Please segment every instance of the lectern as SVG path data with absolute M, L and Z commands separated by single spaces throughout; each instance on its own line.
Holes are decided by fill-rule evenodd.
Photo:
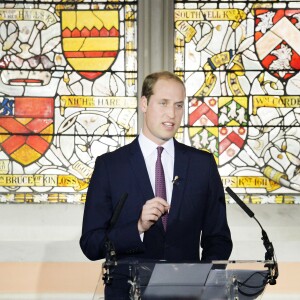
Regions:
M 256 299 L 260 298 L 267 284 L 274 285 L 279 274 L 278 267 L 275 257 L 273 245 L 270 241 L 265 231 L 253 213 L 231 189 L 227 186 L 226 190 L 229 194 L 250 217 L 255 219 L 261 228 L 262 232 L 262 239 L 266 252 L 264 261 L 214 261 L 210 263 L 206 263 L 153 261 L 136 261 L 132 259 L 129 261 L 117 261 L 114 246 L 107 236 L 105 245 L 106 247 L 106 260 L 103 265 L 104 274 L 100 278 L 94 295 L 93 300 L 99 300 L 103 298 L 98 288 L 102 285 L 102 278 L 106 284 L 110 284 L 115 274 L 124 274 L 124 279 L 130 286 L 128 296 L 130 300 L 209 300 L 223 300 L 221 299 L 232 300 Z M 127 197 L 127 193 L 120 202 L 120 207 L 113 215 L 108 231 L 113 227 L 121 211 L 121 208 Z
M 204 300 L 213 299 L 217 300 L 226 299 L 240 300 L 249 299 L 261 299 L 265 286 L 269 283 L 270 277 L 270 271 L 274 266 L 274 261 L 214 261 L 211 263 L 192 263 L 190 262 L 182 263 L 159 261 L 122 261 L 115 264 L 116 269 L 121 265 L 123 269 L 128 267 L 128 278 L 123 278 L 130 283 L 129 299 L 156 300 L 177 300 Z M 103 299 L 103 294 L 99 292 L 100 288 L 103 284 L 101 275 L 96 289 L 93 300 L 98 300 Z

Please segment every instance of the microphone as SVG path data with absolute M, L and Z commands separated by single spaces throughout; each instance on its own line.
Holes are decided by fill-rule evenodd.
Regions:
M 176 175 L 172 181 L 172 182 L 174 185 L 178 185 L 179 184 L 179 180 L 180 180 L 179 176 Z
M 108 233 L 112 230 L 116 223 L 119 217 L 126 200 L 127 200 L 128 194 L 126 191 L 121 197 L 115 208 L 107 230 L 107 234 Z
M 254 217 L 254 214 L 242 200 L 228 187 L 226 189 L 227 192 L 237 203 L 248 215 L 250 218 Z
M 103 267 L 106 271 L 103 271 L 103 276 L 102 278 L 105 284 L 107 285 L 111 284 L 111 280 L 113 279 L 112 272 L 112 267 L 117 265 L 116 264 L 116 253 L 115 248 L 111 240 L 109 239 L 108 234 L 114 227 L 119 217 L 126 200 L 129 194 L 125 192 L 121 197 L 116 206 L 110 220 L 108 228 L 105 233 L 105 240 L 106 258 Z
M 279 274 L 278 267 L 277 263 L 274 256 L 274 250 L 273 245 L 270 241 L 266 232 L 261 225 L 260 222 L 256 219 L 254 214 L 252 210 L 234 193 L 231 188 L 227 187 L 225 190 L 248 215 L 250 218 L 254 218 L 260 227 L 262 231 L 262 238 L 264 246 L 266 250 L 265 256 L 265 260 L 273 260 L 273 266 L 268 265 L 269 271 L 270 272 L 269 277 L 268 283 L 271 285 L 275 285 L 276 284 L 276 280 Z

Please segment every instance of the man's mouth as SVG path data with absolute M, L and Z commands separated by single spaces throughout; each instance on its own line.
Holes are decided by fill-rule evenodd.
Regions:
M 166 127 L 171 129 L 174 128 L 174 123 L 170 122 L 163 122 L 162 124 Z

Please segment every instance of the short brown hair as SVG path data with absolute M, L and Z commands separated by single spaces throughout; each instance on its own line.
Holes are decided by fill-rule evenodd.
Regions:
M 175 74 L 168 71 L 160 71 L 162 72 L 157 72 L 149 74 L 144 80 L 142 88 L 141 95 L 142 97 L 145 96 L 147 100 L 148 103 L 150 98 L 152 94 L 153 96 L 153 89 L 156 82 L 160 79 L 167 79 L 174 80 L 179 83 L 181 83 L 185 90 L 185 86 L 181 79 Z

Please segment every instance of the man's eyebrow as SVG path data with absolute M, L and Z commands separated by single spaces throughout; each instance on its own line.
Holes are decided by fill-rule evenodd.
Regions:
M 181 100 L 174 102 L 174 104 L 183 103 L 186 101 L 184 100 Z M 170 99 L 164 98 L 160 99 L 163 101 L 167 101 L 168 102 L 173 101 Z

